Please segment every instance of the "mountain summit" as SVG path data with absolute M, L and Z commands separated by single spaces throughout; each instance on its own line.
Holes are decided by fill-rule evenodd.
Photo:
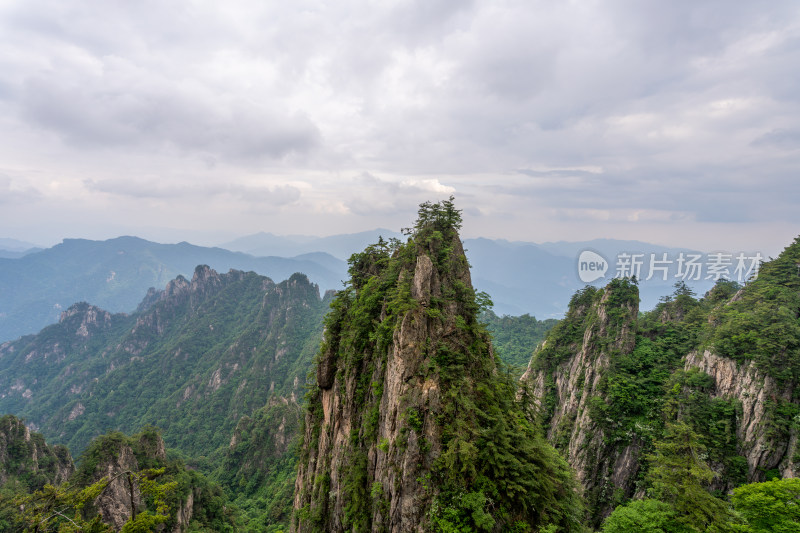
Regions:
M 471 285 L 469 268 L 458 233 L 462 217 L 451 201 L 422 204 L 415 226 L 407 230 L 408 242 L 382 240 L 350 258 L 350 283 L 334 300 L 316 367 L 316 382 L 308 393 L 303 442 L 295 494 L 293 531 L 345 531 L 497 530 L 516 527 L 556 525 L 565 531 L 579 530 L 582 509 L 575 482 L 565 463 L 529 423 L 516 398 L 516 382 L 499 369 L 487 331 L 477 320 L 480 299 Z

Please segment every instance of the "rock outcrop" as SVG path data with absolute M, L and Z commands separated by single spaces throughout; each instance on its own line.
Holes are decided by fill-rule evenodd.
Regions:
M 427 531 L 436 526 L 499 530 L 517 520 L 537 528 L 552 522 L 568 531 L 577 526 L 556 507 L 576 502 L 572 479 L 559 457 L 526 425 L 514 399 L 516 386 L 499 375 L 488 334 L 475 320 L 478 308 L 461 242 L 448 218 L 453 216 L 452 204 L 443 203 L 443 212 L 425 203 L 421 212 L 434 218 L 418 225 L 407 244 L 379 242 L 351 259 L 351 284 L 334 299 L 316 369 L 316 383 L 309 394 L 302 451 L 295 490 L 293 531 Z M 512 469 L 522 475 L 512 481 L 505 460 L 517 463 Z M 551 499 L 555 507 L 533 504 L 533 498 Z M 520 449 L 510 447 L 515 439 L 530 440 Z M 538 488 L 518 489 L 535 480 Z
M 164 467 L 167 463 L 165 444 L 158 431 L 151 428 L 145 430 L 133 437 L 128 437 L 118 431 L 96 438 L 83 454 L 80 467 L 72 481 L 79 486 L 87 486 L 105 479 L 106 485 L 92 503 L 93 510 L 100 516 L 102 520 L 116 531 L 120 531 L 131 519 L 148 510 L 142 488 L 142 475 L 148 475 L 144 469 Z M 187 495 L 175 494 L 181 498 L 181 502 L 174 511 L 175 516 L 170 517 L 170 521 L 181 526 L 185 530 L 192 515 L 192 505 L 185 502 L 194 501 L 191 486 Z
M 340 353 L 341 345 L 348 333 L 342 323 L 332 324 L 317 369 L 318 398 L 315 407 L 322 409 L 319 421 L 312 415 L 306 418 L 307 461 L 301 462 L 296 489 L 295 508 L 299 511 L 306 505 L 313 505 L 323 515 L 327 530 L 343 531 L 353 526 L 347 511 L 348 484 L 362 475 L 359 485 L 380 495 L 381 502 L 366 515 L 366 524 L 374 524 L 374 531 L 385 525 L 389 531 L 421 531 L 435 491 L 426 485 L 425 475 L 440 452 L 441 433 L 433 415 L 441 402 L 440 385 L 435 376 L 425 377 L 428 355 L 424 348 L 455 334 L 454 317 L 444 322 L 430 319 L 426 313 L 431 297 L 441 298 L 441 282 L 429 256 L 419 255 L 413 270 L 402 270 L 396 283 L 407 286 L 416 305 L 398 321 L 398 327 L 392 331 L 385 359 L 377 354 Z M 353 450 L 351 440 L 355 434 L 368 441 L 363 454 Z M 361 364 L 348 368 L 353 358 L 361 356 Z M 463 258 L 459 241 L 454 256 Z M 463 270 L 460 276 L 469 283 L 468 271 Z M 321 487 L 316 479 L 325 479 L 326 489 Z M 327 492 L 340 495 L 329 500 Z M 315 440 L 319 440 L 317 446 L 308 446 Z M 354 465 L 352 453 L 359 457 Z
M 37 490 L 47 483 L 57 485 L 66 481 L 74 470 L 74 465 L 68 450 L 62 446 L 48 446 L 41 434 L 33 432 L 19 419 L 11 415 L 0 416 L 0 486 L 9 484 L 11 480 L 20 481 L 31 491 Z
M 533 403 L 547 432 L 548 439 L 567 459 L 584 488 L 589 504 L 603 514 L 611 511 L 610 496 L 616 491 L 629 496 L 633 494 L 635 477 L 638 472 L 641 443 L 635 438 L 623 446 L 609 440 L 600 421 L 593 418 L 592 402 L 606 402 L 604 380 L 613 358 L 632 352 L 635 345 L 636 321 L 638 313 L 638 292 L 635 286 L 623 280 L 615 280 L 602 291 L 589 287 L 574 297 L 566 317 L 534 354 L 521 380 L 528 385 Z
M 116 531 L 120 531 L 124 525 L 132 516 L 143 511 L 145 507 L 138 481 L 135 477 L 135 473 L 139 471 L 139 464 L 130 446 L 122 445 L 98 465 L 95 471 L 96 481 L 104 477 L 110 480 L 103 492 L 94 500 L 94 506 L 104 522 L 112 526 Z
M 758 370 L 753 362 L 741 364 L 729 358 L 719 356 L 706 349 L 702 354 L 696 351 L 687 355 L 685 363 L 686 369 L 697 368 L 714 379 L 713 397 L 737 400 L 741 406 L 741 413 L 737 421 L 736 432 L 739 442 L 739 452 L 748 459 L 748 482 L 764 481 L 765 472 L 777 469 L 782 477 L 787 478 L 797 477 L 800 472 L 800 465 L 797 461 L 797 425 L 792 425 L 788 435 L 776 433 L 769 423 L 772 414 L 768 404 L 778 402 L 793 402 L 793 385 L 780 382 Z

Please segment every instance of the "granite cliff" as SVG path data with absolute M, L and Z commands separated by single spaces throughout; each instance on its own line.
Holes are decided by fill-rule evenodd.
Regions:
M 454 528 L 493 531 L 513 527 L 561 526 L 565 531 L 580 530 L 581 506 L 572 475 L 562 460 L 528 422 L 516 398 L 516 382 L 498 366 L 487 331 L 476 319 L 479 303 L 471 284 L 469 269 L 458 234 L 460 215 L 450 202 L 421 205 L 420 216 L 406 243 L 382 241 L 351 257 L 350 283 L 333 301 L 315 371 L 316 382 L 309 393 L 295 494 L 294 531 L 424 531 Z

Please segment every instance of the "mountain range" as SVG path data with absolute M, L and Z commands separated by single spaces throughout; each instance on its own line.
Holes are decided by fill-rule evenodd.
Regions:
M 161 288 L 144 291 L 130 313 L 112 313 L 88 302 L 75 302 L 40 332 L 0 344 L 0 411 L 12 413 L 0 427 L 0 505 L 0 525 L 53 523 L 52 531 L 72 520 L 106 531 L 161 521 L 173 530 L 280 531 L 284 530 L 587 531 L 790 531 L 797 521 L 800 415 L 800 311 L 800 237 L 745 285 L 721 278 L 702 297 L 680 282 L 650 310 L 641 309 L 639 279 L 617 278 L 579 287 L 563 304 L 568 311 L 560 321 L 494 315 L 478 286 L 458 235 L 461 214 L 448 202 L 421 205 L 420 218 L 405 241 L 381 241 L 351 256 L 347 282 L 339 292 L 327 292 L 298 272 L 279 282 L 253 272 L 196 266 L 190 278 L 179 273 Z M 485 241 L 471 243 L 484 253 L 535 254 L 533 244 Z M 105 487 L 119 480 L 112 504 L 120 510 L 110 520 L 101 511 Z M 518 362 L 531 352 L 523 378 L 503 363 L 504 353 Z M 43 437 L 80 455 L 75 473 L 65 448 L 48 448 Z M 498 259 L 498 280 L 521 273 Z M 554 244 L 563 259 L 586 244 Z M 50 511 L 53 504 L 74 514 L 74 519 Z M 614 251 L 596 245 L 591 252 L 603 257 Z
M 177 275 L 191 276 L 195 265 L 205 264 L 220 272 L 232 269 L 255 272 L 276 279 L 285 279 L 297 272 L 303 273 L 323 291 L 340 289 L 347 276 L 346 260 L 352 253 L 384 238 L 401 238 L 402 234 L 378 228 L 372 231 L 327 237 L 283 236 L 261 233 L 239 239 L 214 248 L 197 246 L 188 243 L 160 244 L 133 237 L 121 237 L 104 241 L 68 239 L 57 245 L 43 250 L 25 248 L 29 243 L 8 240 L 0 241 L 0 251 L 5 250 L 13 257 L 0 257 L 0 342 L 35 332 L 58 319 L 61 312 L 75 302 L 88 301 L 112 313 L 133 311 L 144 293 L 150 288 L 161 289 Z M 489 294 L 498 315 L 531 314 L 540 319 L 561 318 L 567 309 L 565 304 L 573 292 L 585 285 L 578 276 L 578 257 L 582 250 L 595 250 L 607 260 L 608 273 L 593 283 L 603 284 L 614 275 L 613 259 L 622 251 L 644 255 L 642 271 L 646 274 L 649 255 L 677 257 L 681 250 L 635 241 L 600 240 L 572 243 L 549 243 L 539 244 L 477 238 L 463 241 L 476 288 Z M 677 279 L 674 264 L 666 280 L 655 278 L 639 284 L 642 309 L 653 308 Z M 687 282 L 699 295 L 708 290 L 714 281 L 703 279 Z

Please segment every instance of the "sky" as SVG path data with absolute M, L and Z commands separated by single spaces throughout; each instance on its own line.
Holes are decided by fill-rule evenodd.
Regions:
M 630 239 L 704 250 L 758 250 L 773 256 L 800 234 L 800 3 L 793 1 L 746 2 L 681 0 L 535 1 L 248 1 L 0 0 L 0 236 L 51 246 L 66 237 L 102 239 L 127 234 L 168 242 L 218 243 L 255 232 L 320 235 L 410 226 L 420 202 L 454 197 L 464 212 L 464 235 L 538 242 L 603 238 Z

